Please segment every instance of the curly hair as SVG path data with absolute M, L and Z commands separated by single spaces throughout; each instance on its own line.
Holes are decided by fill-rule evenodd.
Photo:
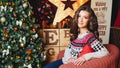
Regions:
M 86 11 L 90 13 L 90 21 L 87 27 L 89 31 L 93 33 L 95 36 L 95 37 L 99 38 L 98 25 L 97 17 L 91 7 L 87 6 L 80 6 L 77 11 L 76 11 L 72 21 L 71 23 L 70 32 L 70 39 L 71 41 L 77 38 L 77 37 L 79 33 L 78 23 L 77 25 L 78 21 L 78 19 L 80 11 L 82 10 Z

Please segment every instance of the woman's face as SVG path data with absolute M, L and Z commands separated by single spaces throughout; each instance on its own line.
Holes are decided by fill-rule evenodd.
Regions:
M 78 23 L 78 27 L 81 28 L 87 28 L 87 26 L 90 20 L 90 13 L 84 10 L 82 10 L 79 12 Z

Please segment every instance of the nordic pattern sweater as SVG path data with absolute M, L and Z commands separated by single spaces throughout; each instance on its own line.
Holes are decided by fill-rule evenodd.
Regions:
M 83 57 L 87 60 L 89 60 L 93 58 L 100 58 L 107 55 L 108 54 L 109 54 L 108 50 L 104 47 L 102 43 L 93 35 L 95 34 L 90 33 L 86 33 L 84 34 L 79 34 L 77 38 L 78 39 L 73 40 L 75 41 L 70 42 L 66 49 L 65 48 L 64 58 L 63 56 L 62 60 L 64 64 L 69 63 L 67 61 L 71 58 L 77 59 L 78 54 L 80 54 L 83 49 L 83 48 L 87 43 L 94 51 L 95 52 L 84 54 Z

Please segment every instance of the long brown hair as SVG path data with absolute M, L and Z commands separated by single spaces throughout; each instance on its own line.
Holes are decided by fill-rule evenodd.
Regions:
M 88 30 L 94 34 L 98 39 L 99 37 L 98 28 L 98 24 L 97 17 L 91 7 L 87 6 L 80 6 L 77 11 L 76 11 L 72 21 L 71 24 L 70 31 L 71 35 L 69 36 L 71 36 L 70 40 L 72 41 L 72 40 L 76 39 L 79 33 L 78 23 L 77 25 L 78 22 L 78 19 L 80 11 L 82 10 L 86 11 L 90 13 L 90 21 L 87 28 L 88 28 Z

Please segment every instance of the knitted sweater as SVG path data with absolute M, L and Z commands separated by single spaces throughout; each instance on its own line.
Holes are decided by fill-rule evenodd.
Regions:
M 94 51 L 95 52 L 84 54 L 83 57 L 87 60 L 89 60 L 93 58 L 100 58 L 107 55 L 108 54 L 109 54 L 108 50 L 104 47 L 102 43 L 93 35 L 95 34 L 90 33 L 87 33 L 83 34 L 79 34 L 77 38 L 78 39 L 73 40 L 75 41 L 70 42 L 66 49 L 65 48 L 64 58 L 63 56 L 62 60 L 64 64 L 68 63 L 68 61 L 67 63 L 68 59 L 73 58 L 77 59 L 78 54 L 82 51 L 84 46 L 87 44 L 89 44 L 89 45 Z

